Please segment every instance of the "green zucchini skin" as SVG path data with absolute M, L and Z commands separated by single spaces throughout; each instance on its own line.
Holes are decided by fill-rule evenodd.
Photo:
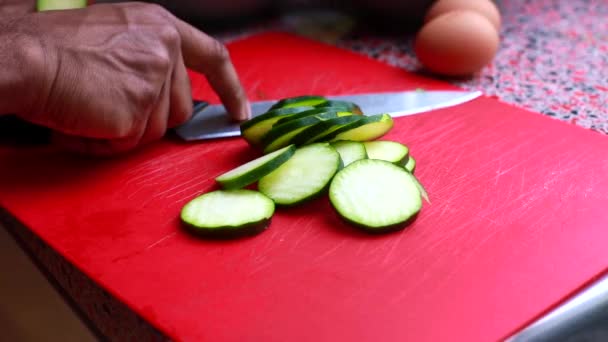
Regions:
M 363 115 L 363 113 L 360 107 L 356 104 L 352 102 L 347 101 L 335 100 L 329 100 L 325 102 L 317 105 L 315 106 L 318 107 L 342 107 L 348 109 L 345 111 L 348 111 L 356 115 Z
M 394 124 L 392 117 L 388 114 L 378 114 L 376 115 L 364 117 L 360 120 L 339 129 L 332 133 L 328 138 L 331 141 L 343 140 L 364 141 L 370 141 L 379 138 L 391 130 Z M 374 133 L 370 135 L 370 131 Z
M 348 109 L 344 107 L 324 107 L 320 108 L 314 108 L 310 110 L 303 111 L 293 115 L 279 119 L 275 124 L 276 127 L 282 124 L 308 116 L 321 115 L 325 113 L 334 112 L 338 113 L 339 112 L 344 112 Z M 301 107 L 296 107 L 299 108 Z
M 382 227 L 371 227 L 361 224 L 346 217 L 342 215 L 335 209 L 336 214 L 343 222 L 352 227 L 358 230 L 371 235 L 379 235 L 401 231 L 413 224 L 418 217 L 420 212 L 417 213 L 402 222 L 397 223 L 390 225 Z
M 285 98 L 278 101 L 273 105 L 271 106 L 271 110 L 279 108 L 299 107 L 304 106 L 313 106 L 313 107 L 328 101 L 325 97 L 321 96 L 313 95 L 303 95 L 305 96 L 300 96 Z
M 216 181 L 225 189 L 240 189 L 245 187 L 254 183 L 264 176 L 275 170 L 292 157 L 296 150 L 294 144 L 283 148 L 283 151 L 277 150 L 277 155 L 266 162 L 257 166 L 256 168 L 249 170 L 240 175 L 235 177 L 226 177 L 226 174 L 234 171 L 234 169 L 216 178 Z M 251 161 L 251 162 L 239 166 L 239 168 L 255 162 L 263 158 L 269 157 L 266 155 Z
M 181 222 L 184 229 L 191 234 L 202 238 L 222 240 L 227 239 L 235 239 L 258 235 L 266 230 L 271 224 L 272 218 L 264 219 L 259 221 L 250 223 L 240 226 L 237 228 L 230 226 L 221 227 L 210 229 L 204 229 L 184 221 Z
M 340 116 L 333 118 L 328 119 L 317 123 L 307 128 L 301 132 L 294 136 L 291 142 L 297 146 L 300 146 L 312 143 L 312 140 L 318 137 L 324 133 L 331 129 L 351 123 L 360 119 L 361 116 L 351 115 L 349 116 Z
M 416 167 L 416 160 L 412 157 L 410 155 L 407 161 L 404 166 L 410 173 L 414 174 Z
M 269 111 L 244 122 L 240 125 L 241 135 L 251 146 L 258 147 L 261 143 L 263 138 L 272 128 L 277 122 L 283 118 L 298 114 L 298 113 L 316 109 L 312 107 L 297 107 L 295 108 L 285 108 Z
M 337 112 L 323 112 L 323 113 L 316 115 L 302 117 L 300 119 L 288 121 L 283 124 L 273 127 L 262 140 L 264 148 L 264 153 L 267 154 L 290 144 L 293 137 L 306 128 L 324 120 L 337 117 Z

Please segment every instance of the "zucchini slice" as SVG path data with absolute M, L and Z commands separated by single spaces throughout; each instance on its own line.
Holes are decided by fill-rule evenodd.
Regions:
M 377 139 L 387 133 L 393 126 L 393 118 L 388 114 L 379 114 L 371 116 L 364 117 L 360 120 L 356 121 L 337 130 L 331 134 L 334 137 L 329 138 L 333 141 L 341 140 L 362 141 L 369 141 Z
M 264 146 L 264 153 L 266 154 L 272 152 L 290 144 L 293 137 L 308 127 L 329 118 L 338 116 L 335 112 L 327 112 L 322 114 L 310 116 L 306 116 L 296 120 L 292 120 L 280 125 L 274 127 L 263 137 L 262 142 Z
M 416 166 L 416 160 L 411 156 L 409 156 L 409 157 L 406 164 L 404 166 L 406 170 L 413 174 L 415 170 Z
M 369 159 L 376 159 L 388 161 L 392 163 L 397 165 L 404 166 L 408 159 L 409 151 L 408 147 L 400 143 L 393 141 L 367 141 L 363 143 L 365 147 Z
M 337 150 L 340 155 L 342 162 L 345 167 L 355 161 L 368 158 L 368 153 L 367 155 L 366 149 L 363 143 L 354 141 L 337 141 L 330 144 Z
M 310 143 L 317 138 L 342 126 L 360 119 L 360 116 L 356 115 L 343 115 L 342 112 L 338 112 L 337 117 L 324 120 L 306 128 L 299 133 L 290 141 L 298 146 L 306 145 Z
M 331 183 L 329 191 L 330 202 L 340 216 L 346 221 L 370 233 L 380 233 L 403 229 L 417 216 L 422 206 L 421 196 L 414 177 L 403 168 L 382 160 L 365 159 L 354 162 L 337 173 Z
M 258 190 L 273 200 L 277 205 L 286 206 L 293 206 L 307 201 L 322 195 L 326 190 L 332 178 L 341 167 L 341 161 L 340 156 L 336 150 L 328 143 L 316 143 L 299 148 L 291 158 L 277 169 L 261 179 L 258 183 Z
M 342 112 L 348 110 L 343 107 L 333 108 L 335 107 L 325 107 L 323 108 L 314 108 L 310 110 L 303 111 L 296 114 L 281 118 L 273 125 L 276 126 L 283 124 L 289 121 L 296 120 L 308 116 L 318 115 L 323 114 L 329 112 Z M 302 107 L 297 107 L 300 108 Z M 291 108 L 286 108 L 289 109 Z
M 266 196 L 256 191 L 242 189 L 240 190 L 217 190 L 204 194 L 193 199 L 182 208 L 180 218 L 186 229 L 192 233 L 200 236 L 214 238 L 233 238 L 260 233 L 268 227 L 275 210 L 275 203 Z
M 267 112 L 244 122 L 240 125 L 241 134 L 245 140 L 249 142 L 251 145 L 255 146 L 260 144 L 263 137 L 272 127 L 276 122 L 283 118 L 298 114 L 298 113 L 316 109 L 313 107 L 299 107 L 295 108 L 286 108 L 267 111 Z
M 349 101 L 333 100 L 329 100 L 327 101 L 319 104 L 314 107 L 343 107 L 347 109 L 350 112 L 357 115 L 363 115 L 363 113 L 361 109 L 358 105 L 354 103 Z
M 36 5 L 36 9 L 38 12 L 54 10 L 64 10 L 81 8 L 85 8 L 87 5 L 87 0 L 37 0 Z
M 224 189 L 239 189 L 254 183 L 264 176 L 273 171 L 292 157 L 296 149 L 294 145 L 290 145 L 281 149 L 258 158 L 240 166 L 217 177 L 216 180 Z
M 319 142 L 324 142 L 329 141 L 332 136 L 333 136 L 335 132 L 360 120 L 364 119 L 365 117 L 357 115 L 351 115 L 349 116 L 344 116 L 349 119 L 344 119 L 343 122 L 331 126 L 327 129 L 319 133 L 315 136 L 312 136 L 305 142 L 302 144 L 309 144 Z
M 328 101 L 325 97 L 313 95 L 303 95 L 305 96 L 300 96 L 281 99 L 278 102 L 271 106 L 270 110 L 281 108 L 288 108 L 306 106 L 313 106 L 313 107 Z

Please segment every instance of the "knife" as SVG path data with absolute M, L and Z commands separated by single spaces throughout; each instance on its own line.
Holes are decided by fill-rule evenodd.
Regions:
M 480 91 L 417 91 L 410 91 L 375 93 L 329 96 L 323 96 L 328 99 L 333 100 L 349 101 L 358 105 L 365 115 L 370 115 L 387 113 L 394 117 L 407 116 L 431 111 L 437 109 L 449 107 L 470 101 L 482 95 Z M 189 121 L 175 129 L 178 136 L 187 141 L 213 139 L 240 136 L 240 123 L 231 121 L 223 105 L 213 105 L 200 101 L 195 101 L 193 115 Z M 268 100 L 251 103 L 253 117 L 265 113 L 277 100 Z

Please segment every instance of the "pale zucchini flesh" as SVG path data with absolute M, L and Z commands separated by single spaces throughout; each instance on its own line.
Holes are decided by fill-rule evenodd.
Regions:
M 337 150 L 340 155 L 344 167 L 345 167 L 358 160 L 367 159 L 368 155 L 365 147 L 363 143 L 354 141 L 337 141 L 330 144 Z
M 332 178 L 341 167 L 341 160 L 337 151 L 329 143 L 316 143 L 296 149 L 296 152 L 289 160 L 274 171 L 261 179 L 258 183 L 258 190 L 273 200 L 277 205 L 286 206 L 291 206 L 305 202 L 323 194 L 326 190 Z
M 348 222 L 369 232 L 384 232 L 402 229 L 416 217 L 422 206 L 421 196 L 413 176 L 403 168 L 386 161 L 380 160 L 365 159 L 354 162 L 337 173 L 331 183 L 329 191 L 330 202 L 340 216 Z
M 393 141 L 385 141 L 380 140 L 376 141 L 369 141 L 363 142 L 369 159 L 376 159 L 388 161 L 397 165 L 403 166 L 407 162 L 409 154 L 409 148 L 401 143 Z

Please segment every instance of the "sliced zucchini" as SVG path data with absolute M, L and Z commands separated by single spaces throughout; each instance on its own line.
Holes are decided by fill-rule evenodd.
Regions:
M 298 107 L 296 108 L 285 108 L 272 110 L 243 122 L 240 126 L 241 134 L 246 141 L 255 146 L 260 144 L 262 138 L 272 127 L 276 122 L 283 118 L 298 114 L 298 113 L 314 109 L 314 107 Z
M 308 116 L 318 115 L 323 114 L 329 112 L 339 112 L 344 111 L 347 109 L 342 107 L 337 108 L 329 107 L 322 108 L 315 108 L 298 113 L 287 117 L 281 118 L 273 125 L 276 126 L 283 124 L 289 121 L 296 120 Z
M 416 160 L 411 156 L 410 155 L 407 161 L 407 162 L 404 167 L 410 172 L 413 174 L 415 170 L 416 166 Z
M 87 0 L 37 0 L 36 4 L 36 8 L 38 12 L 54 10 L 65 10 L 70 9 L 85 8 L 87 5 Z
M 363 115 L 363 113 L 361 109 L 358 105 L 354 103 L 349 101 L 333 100 L 329 100 L 327 101 L 319 104 L 314 107 L 342 107 L 347 108 L 347 111 L 357 115 Z
M 319 142 L 324 142 L 329 141 L 333 134 L 335 132 L 362 119 L 365 117 L 357 115 L 351 115 L 349 116 L 345 116 L 349 119 L 343 119 L 343 123 L 337 124 L 331 126 L 327 129 L 319 133 L 314 137 L 311 133 L 311 137 L 305 142 L 302 144 L 307 144 Z
M 337 141 L 330 144 L 337 150 L 340 155 L 342 162 L 345 167 L 355 161 L 368 158 L 367 152 L 365 147 L 363 143 L 354 141 Z
M 204 194 L 193 199 L 182 208 L 180 218 L 185 227 L 192 233 L 201 236 L 213 238 L 232 238 L 260 233 L 268 227 L 275 210 L 275 203 L 266 196 L 256 191 L 240 189 L 242 190 L 218 190 Z
M 347 125 L 332 133 L 332 141 L 344 140 L 359 141 L 369 141 L 377 139 L 387 133 L 393 126 L 393 118 L 388 114 L 380 114 L 372 116 L 364 117 L 360 120 Z
M 277 150 L 290 144 L 293 137 L 305 129 L 321 121 L 332 117 L 336 117 L 336 112 L 327 112 L 318 115 L 308 116 L 295 120 L 289 121 L 281 125 L 276 126 L 271 129 L 262 140 L 264 147 L 264 153 L 266 154 Z
M 310 126 L 303 130 L 292 138 L 291 142 L 299 146 L 305 145 L 310 143 L 316 138 L 349 123 L 359 120 L 361 116 L 355 115 L 345 115 L 341 112 L 337 112 L 337 117 L 327 119 Z
M 292 157 L 296 149 L 294 145 L 290 145 L 281 149 L 258 158 L 240 166 L 217 177 L 216 180 L 224 189 L 239 189 L 247 186 L 259 180 L 259 179 L 273 171 Z
M 382 160 L 365 159 L 354 162 L 337 173 L 331 183 L 329 191 L 330 202 L 341 217 L 348 222 L 369 232 L 376 233 L 387 232 L 402 229 L 417 216 L 422 206 L 421 196 L 414 177 L 403 168 Z
M 363 143 L 365 147 L 369 159 L 376 159 L 388 161 L 394 164 L 402 166 L 407 162 L 409 153 L 409 148 L 406 146 L 400 143 L 392 141 L 367 141 Z
M 308 106 L 313 106 L 313 107 L 328 101 L 325 97 L 313 95 L 307 95 L 301 96 L 293 97 L 282 99 L 273 105 L 270 109 L 271 110 L 279 108 L 286 108 Z
M 317 197 L 325 192 L 332 178 L 341 167 L 341 161 L 340 156 L 336 150 L 328 143 L 316 143 L 299 148 L 291 158 L 277 169 L 261 179 L 258 183 L 258 189 L 263 193 L 274 201 L 277 205 L 286 206 L 291 206 L 299 204 Z

